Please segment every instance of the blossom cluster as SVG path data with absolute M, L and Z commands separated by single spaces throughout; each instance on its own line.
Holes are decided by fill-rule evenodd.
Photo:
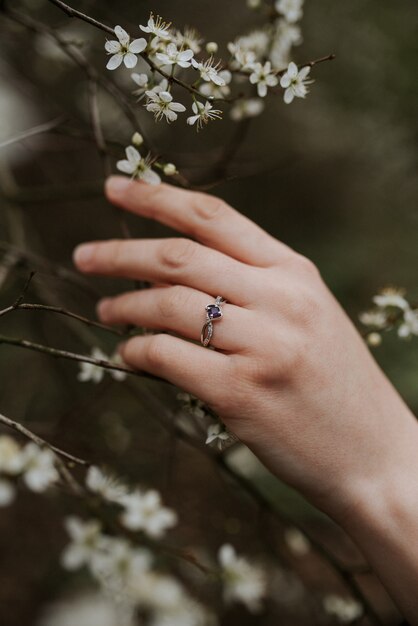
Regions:
M 140 545 L 127 538 L 105 532 L 101 521 L 95 518 L 84 521 L 74 516 L 67 518 L 65 524 L 70 540 L 62 555 L 61 561 L 64 568 L 71 571 L 86 567 L 95 580 L 102 586 L 108 597 L 115 598 L 125 614 L 134 613 L 139 609 L 152 613 L 152 625 L 174 624 L 196 626 L 215 624 L 215 618 L 206 608 L 191 597 L 182 584 L 171 574 L 157 568 L 154 548 L 159 548 L 155 541 L 163 538 L 168 530 L 178 521 L 176 513 L 162 504 L 160 493 L 154 490 L 131 489 L 117 478 L 92 465 L 86 474 L 86 486 L 89 491 L 111 505 L 116 505 L 120 508 L 119 523 L 129 531 L 142 533 L 144 541 L 139 534 Z M 237 555 L 232 546 L 222 546 L 219 552 L 218 576 L 223 583 L 223 595 L 226 602 L 243 602 L 252 611 L 257 610 L 265 593 L 266 582 L 263 571 Z
M 291 60 L 292 48 L 302 42 L 301 32 L 297 23 L 302 17 L 303 0 L 277 0 L 274 4 L 274 16 L 263 26 L 247 34 L 238 37 L 227 45 L 228 61 L 215 58 L 219 48 L 217 42 L 208 42 L 204 47 L 204 40 L 196 30 L 190 28 L 180 31 L 162 19 L 151 14 L 146 25 L 139 25 L 141 37 L 133 39 L 119 24 L 114 29 L 116 39 L 106 41 L 105 49 L 110 57 L 107 63 L 108 70 L 114 70 L 123 65 L 130 69 L 136 68 L 140 57 L 144 71 L 130 74 L 134 85 L 133 94 L 146 110 L 154 115 L 156 121 L 174 122 L 190 107 L 186 122 L 199 130 L 211 121 L 221 119 L 223 113 L 216 103 L 231 104 L 230 114 L 231 120 L 238 121 L 259 115 L 264 109 L 264 100 L 268 94 L 282 90 L 285 103 L 289 104 L 296 98 L 306 98 L 309 84 L 310 64 L 299 67 Z M 120 171 L 152 184 L 158 184 L 161 178 L 152 166 L 169 176 L 176 172 L 175 165 L 166 169 L 167 164 L 160 163 L 149 155 L 141 156 L 134 142 L 126 150 L 126 159 L 118 162 L 117 167 Z M 189 100 L 189 105 L 179 101 L 172 91 L 185 92 Z
M 16 497 L 16 483 L 20 481 L 33 492 L 42 493 L 59 480 L 59 474 L 55 466 L 56 456 L 49 448 L 43 448 L 32 442 L 27 443 L 23 448 L 12 438 L 3 434 L 0 438 L 0 507 L 10 505 Z
M 389 287 L 384 289 L 373 298 L 374 308 L 360 314 L 359 318 L 362 324 L 368 327 L 369 331 L 367 338 L 369 344 L 373 346 L 381 345 L 382 337 L 382 332 L 394 329 L 396 329 L 399 337 L 403 339 L 410 339 L 413 335 L 418 336 L 418 307 L 413 306 L 405 297 L 405 291 L 398 288 Z

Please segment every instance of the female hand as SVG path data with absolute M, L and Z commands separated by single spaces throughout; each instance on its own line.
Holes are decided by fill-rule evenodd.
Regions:
M 161 376 L 208 403 L 237 437 L 251 448 L 272 471 L 345 526 L 360 543 L 369 531 L 386 535 L 388 529 L 377 526 L 381 511 L 392 505 L 410 473 L 410 466 L 417 467 L 417 422 L 370 355 L 356 330 L 327 288 L 314 265 L 217 198 L 204 194 L 182 190 L 167 185 L 151 186 L 119 177 L 109 178 L 105 189 L 109 200 L 124 209 L 158 221 L 182 233 L 186 238 L 123 240 L 90 243 L 77 248 L 74 261 L 82 272 L 150 281 L 155 286 L 101 301 L 97 309 L 102 322 L 113 324 L 131 324 L 166 332 L 134 337 L 123 346 L 122 357 L 132 367 Z M 214 322 L 213 351 L 198 344 L 206 308 L 218 295 L 226 299 L 221 320 Z M 382 553 L 369 555 L 379 571 Z M 404 603 L 403 588 L 396 597 Z M 418 571 L 411 564 L 418 585 Z M 380 572 L 393 591 L 393 584 Z M 415 504 L 418 509 L 418 486 Z

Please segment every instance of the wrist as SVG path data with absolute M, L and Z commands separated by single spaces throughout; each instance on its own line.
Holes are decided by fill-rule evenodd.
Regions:
M 418 625 L 418 596 L 411 593 L 411 588 L 418 588 L 418 425 L 415 418 L 408 433 L 404 432 L 400 438 L 392 443 L 392 455 L 382 464 L 380 473 L 373 476 L 365 476 L 353 484 L 349 495 L 345 494 L 345 505 L 334 511 L 332 516 L 356 543 L 400 609 L 413 625 Z

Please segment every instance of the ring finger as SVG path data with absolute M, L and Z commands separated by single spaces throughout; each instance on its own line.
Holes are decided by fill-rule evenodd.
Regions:
M 205 293 L 179 285 L 167 287 L 155 287 L 139 291 L 125 293 L 113 298 L 106 298 L 98 303 L 98 314 L 103 323 L 118 324 L 133 324 L 151 329 L 168 331 L 192 340 L 199 340 L 202 327 L 206 320 L 205 306 L 212 303 L 214 299 Z M 213 334 L 211 345 L 224 351 L 231 352 L 241 352 L 243 348 L 243 337 L 246 337 L 246 350 L 251 336 L 249 332 L 252 312 L 229 303 L 224 303 L 222 307 L 223 317 L 213 322 Z

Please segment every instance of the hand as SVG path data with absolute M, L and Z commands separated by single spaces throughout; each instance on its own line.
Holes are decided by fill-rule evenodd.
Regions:
M 399 420 L 392 418 L 406 413 L 406 408 L 373 360 L 359 335 L 324 284 L 312 263 L 269 235 L 219 199 L 208 195 L 181 190 L 167 185 L 149 186 L 120 177 L 109 179 L 106 187 L 108 198 L 122 208 L 159 221 L 190 237 L 92 243 L 78 248 L 74 260 L 83 272 L 151 281 L 154 288 L 126 293 L 99 303 L 98 312 L 103 323 L 132 324 L 170 333 L 135 337 L 124 344 L 122 358 L 131 366 L 165 378 L 203 400 L 216 411 L 231 431 L 251 448 L 279 476 L 325 509 L 342 506 L 355 485 L 372 478 L 393 455 Z M 205 316 L 205 307 L 219 295 L 226 298 L 223 319 L 214 323 L 213 351 L 186 340 L 198 341 Z
M 119 177 L 109 179 L 105 188 L 109 200 L 122 208 L 163 223 L 189 237 L 89 243 L 76 249 L 75 262 L 82 272 L 151 281 L 153 288 L 123 294 L 100 302 L 97 311 L 103 323 L 132 324 L 166 332 L 132 338 L 122 347 L 122 357 L 130 366 L 165 378 L 209 404 L 238 438 L 249 446 L 274 473 L 297 489 L 342 524 L 362 548 L 413 624 L 418 622 L 418 601 L 414 592 L 418 584 L 418 556 L 414 548 L 418 531 L 417 422 L 372 358 L 359 335 L 322 280 L 314 264 L 275 239 L 219 199 L 165 185 L 150 186 Z M 205 307 L 219 295 L 227 299 L 221 320 L 214 322 L 213 351 L 197 344 L 205 317 Z

